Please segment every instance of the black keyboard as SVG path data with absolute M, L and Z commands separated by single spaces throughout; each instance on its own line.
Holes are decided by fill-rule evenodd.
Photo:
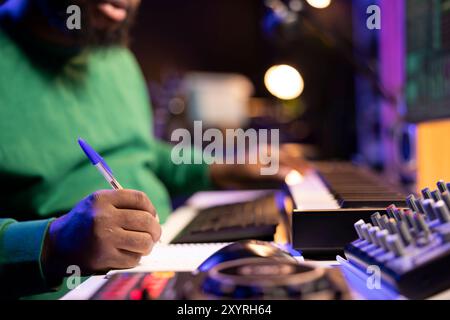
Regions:
M 248 239 L 264 240 L 271 241 L 273 240 L 277 225 L 279 224 L 282 210 L 277 203 L 277 198 L 281 194 L 273 192 L 251 201 L 222 205 L 208 208 L 200 210 L 198 214 L 189 224 L 171 243 L 219 242 L 229 242 Z
M 346 162 L 320 162 L 314 164 L 320 176 L 331 193 L 338 202 L 341 208 L 380 208 L 389 206 L 391 204 L 401 207 L 406 207 L 405 196 L 407 195 L 397 186 L 388 182 L 380 176 L 365 168 Z

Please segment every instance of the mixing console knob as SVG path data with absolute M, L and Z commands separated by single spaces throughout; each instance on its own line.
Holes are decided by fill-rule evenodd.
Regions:
M 438 218 L 441 223 L 446 223 L 450 221 L 450 214 L 448 209 L 444 201 L 440 200 L 434 205 L 434 209 L 436 214 Z
M 395 206 L 394 205 L 390 205 L 387 209 L 386 207 L 386 211 L 390 219 L 391 218 L 395 218 L 394 212 L 395 208 Z
M 369 242 L 371 242 L 371 239 L 368 231 L 371 226 L 372 228 L 372 225 L 370 224 L 363 224 L 361 227 L 361 231 L 364 239 Z
M 444 181 L 442 180 L 441 180 L 437 182 L 437 186 L 439 191 L 442 193 L 448 191 L 447 188 L 447 187 Z
M 379 243 L 381 247 L 387 251 L 389 251 L 389 247 L 387 243 L 387 237 L 389 234 L 389 232 L 386 229 L 378 231 L 376 235 Z
M 389 227 L 387 228 L 390 233 L 392 234 L 396 234 L 397 232 L 396 223 L 395 219 L 391 218 L 392 219 L 389 219 L 387 226 Z
M 396 224 L 397 230 L 403 241 L 406 246 L 410 244 L 412 240 L 412 236 L 408 228 L 407 227 L 405 222 L 401 221 Z
M 364 238 L 361 228 L 361 226 L 365 224 L 365 223 L 362 219 L 358 221 L 354 224 L 354 226 L 359 238 L 362 240 L 364 240 Z
M 403 214 L 399 208 L 395 207 L 394 212 L 393 210 L 394 216 L 394 218 L 398 221 L 402 221 L 403 219 Z
M 430 232 L 430 230 L 427 224 L 424 219 L 422 214 L 415 214 L 415 216 L 414 217 L 416 222 L 417 228 L 420 231 L 418 232 L 423 231 L 427 236 Z
M 398 235 L 391 235 L 387 236 L 387 244 L 391 252 L 392 251 L 397 257 L 405 255 L 405 249 Z
M 416 205 L 415 201 L 416 199 L 414 195 L 412 194 L 406 198 L 406 202 L 409 208 L 415 212 L 418 212 L 419 210 Z
M 383 215 L 379 220 L 380 224 L 382 229 L 388 229 L 388 222 L 389 220 L 386 215 Z
M 371 215 L 371 220 L 373 225 L 376 226 L 381 227 L 380 221 L 379 221 L 381 217 L 381 216 L 379 212 L 375 212 L 375 213 Z
M 450 210 L 450 195 L 448 191 L 446 191 L 442 193 L 442 198 L 446 205 L 449 210 Z
M 404 216 L 409 228 L 416 229 L 416 225 L 414 219 L 412 210 L 406 209 L 404 213 Z
M 441 200 L 442 200 L 441 194 L 439 190 L 435 190 L 431 192 L 432 196 L 432 199 L 436 202 L 440 201 Z
M 425 212 L 425 210 L 422 204 L 422 200 L 420 199 L 416 199 L 416 201 L 415 202 L 417 207 L 419 211 L 417 211 L 424 214 Z
M 427 199 L 422 202 L 423 208 L 424 206 L 425 213 L 430 221 L 432 221 L 436 219 L 436 215 L 435 212 L 433 208 L 434 201 L 430 199 Z
M 421 192 L 422 194 L 424 199 L 432 199 L 432 197 L 431 192 L 429 188 L 424 188 L 424 190 L 423 188 Z
M 368 230 L 369 234 L 369 235 L 373 244 L 380 247 L 381 245 L 378 240 L 376 236 L 377 232 L 381 230 L 380 229 L 379 227 L 372 227 Z

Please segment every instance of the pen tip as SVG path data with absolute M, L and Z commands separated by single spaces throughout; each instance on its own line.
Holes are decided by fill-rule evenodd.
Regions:
M 78 138 L 78 142 L 81 148 L 89 159 L 93 165 L 97 165 L 99 162 L 112 176 L 112 171 L 111 169 L 103 159 L 89 144 L 79 137 Z
M 82 139 L 80 138 L 78 138 L 78 142 L 81 148 L 89 159 L 93 165 L 95 165 L 99 162 L 101 158 L 100 157 L 89 144 Z
M 85 149 L 89 148 L 87 143 L 86 142 L 86 141 L 79 137 L 77 140 L 80 147 L 84 150 L 87 150 Z

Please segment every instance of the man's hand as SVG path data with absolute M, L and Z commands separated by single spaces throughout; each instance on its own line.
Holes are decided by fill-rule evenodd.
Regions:
M 159 241 L 161 234 L 161 229 L 157 219 L 156 211 L 148 197 L 142 192 L 131 190 L 106 190 L 97 192 L 84 199 L 67 214 L 57 219 L 51 223 L 44 245 L 42 263 L 45 275 L 54 279 L 64 276 L 68 265 L 78 265 L 84 274 L 116 268 L 130 268 L 136 266 L 143 255 L 149 254 L 155 242 Z
M 276 153 L 272 155 L 272 161 L 277 161 L 279 165 L 277 172 L 273 175 L 261 175 L 261 168 L 265 167 L 261 163 L 253 164 L 214 164 L 210 166 L 210 175 L 213 182 L 217 187 L 224 189 L 257 188 L 271 188 L 279 186 L 290 172 L 294 170 L 302 173 L 306 171 L 309 167 L 302 155 L 303 153 L 301 147 L 295 144 L 283 144 Z

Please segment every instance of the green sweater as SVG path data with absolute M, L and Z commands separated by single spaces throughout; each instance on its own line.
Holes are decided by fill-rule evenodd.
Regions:
M 11 38 L 8 32 L 0 28 L 0 181 L 2 188 L 0 195 L 0 218 L 13 218 L 17 220 L 43 219 L 66 213 L 79 201 L 87 195 L 99 189 L 108 189 L 109 185 L 90 163 L 77 144 L 77 137 L 83 137 L 102 155 L 114 172 L 119 182 L 126 188 L 144 191 L 154 204 L 163 222 L 171 211 L 170 196 L 185 194 L 210 187 L 207 167 L 203 165 L 174 165 L 170 156 L 171 147 L 152 137 L 152 114 L 146 87 L 138 65 L 130 51 L 122 47 L 99 49 L 75 53 L 45 46 L 29 39 L 21 42 L 22 36 Z M 5 281 L 9 274 L 3 266 L 23 264 L 34 271 L 27 271 L 37 279 L 41 278 L 39 263 L 40 247 L 48 221 L 35 222 L 26 224 L 0 219 L 0 281 Z

